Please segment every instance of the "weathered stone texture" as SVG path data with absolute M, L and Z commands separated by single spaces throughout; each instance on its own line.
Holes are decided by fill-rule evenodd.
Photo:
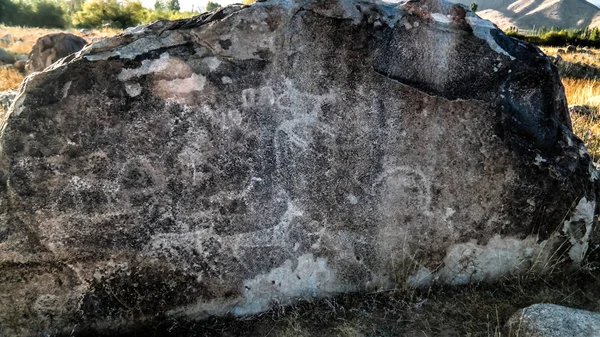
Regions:
M 87 328 L 114 329 L 147 320 L 174 317 L 196 319 L 230 312 L 237 315 L 255 313 L 303 298 L 389 287 L 402 282 L 421 287 L 436 282 L 454 284 L 494 280 L 513 272 L 542 272 L 548 266 L 580 264 L 589 248 L 596 221 L 596 172 L 583 143 L 572 134 L 563 90 L 555 68 L 537 48 L 514 40 L 462 8 L 431 0 L 395 6 L 344 0 L 312 1 L 265 1 L 251 6 L 232 6 L 188 20 L 154 23 L 93 44 L 43 72 L 28 78 L 3 126 L 0 157 L 0 295 L 7 310 L 0 310 L 0 328 L 4 335 L 30 335 Z
M 507 324 L 510 337 L 562 337 L 566 336 L 575 337 L 600 336 L 600 314 L 588 311 L 575 309 L 552 304 L 535 304 L 520 310 L 512 316 Z
M 58 60 L 71 54 L 79 51 L 88 43 L 84 39 L 75 35 L 66 33 L 52 33 L 44 36 L 38 39 L 29 54 L 25 68 L 28 73 L 43 70 Z

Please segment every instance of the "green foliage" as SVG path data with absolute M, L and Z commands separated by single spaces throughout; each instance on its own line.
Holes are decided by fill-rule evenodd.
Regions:
M 477 3 L 473 2 L 474 3 L 471 3 L 470 7 L 471 11 L 475 13 L 477 11 L 478 7 Z
M 206 10 L 208 11 L 212 11 L 222 7 L 219 3 L 210 1 L 208 1 L 207 4 Z
M 74 26 L 90 28 L 101 26 L 105 24 L 114 25 L 116 24 L 115 20 L 118 18 L 122 18 L 120 4 L 115 0 L 91 0 L 84 3 L 81 11 L 74 14 L 73 19 Z
M 14 14 L 18 13 L 19 9 L 17 5 L 9 0 L 0 0 L 0 22 L 3 23 L 7 24 L 11 24 L 11 20 L 14 18 Z
M 178 0 L 168 0 L 167 2 L 167 6 L 166 6 L 169 11 L 171 11 L 178 12 L 180 9 L 180 5 Z
M 0 0 L 0 24 L 12 26 L 22 26 L 52 28 L 66 28 L 72 26 L 84 28 L 90 28 L 101 27 L 105 25 L 116 28 L 125 28 L 164 19 L 173 20 L 187 18 L 197 14 L 193 12 L 180 12 L 179 0 L 157 0 L 154 4 L 154 10 L 142 7 L 141 0 L 6 0 Z M 213 5 L 220 6 L 214 2 Z
M 30 26 L 49 28 L 65 28 L 68 24 L 67 11 L 66 2 L 51 0 L 34 0 L 26 1 L 22 0 L 15 2 L 8 0 L 0 0 L 0 22 L 7 25 Z
M 518 29 L 511 27 L 506 32 L 507 35 L 538 45 L 559 47 L 571 44 L 574 45 L 600 48 L 600 30 L 598 27 L 581 29 L 560 29 L 556 27 L 551 27 L 549 31 L 546 27 L 542 27 L 537 31 L 532 33 L 526 34 L 519 33 Z

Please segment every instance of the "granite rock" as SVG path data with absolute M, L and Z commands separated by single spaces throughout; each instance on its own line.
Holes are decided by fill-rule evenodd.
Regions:
M 32 49 L 28 56 L 27 61 L 26 69 L 29 73 L 43 70 L 58 60 L 82 49 L 88 42 L 82 38 L 72 34 L 66 33 L 52 33 L 44 36 L 38 39 Z
M 305 1 L 279 0 L 227 7 L 186 20 L 156 22 L 92 44 L 26 79 L 3 123 L 0 141 L 0 298 L 0 334 L 8 336 L 50 334 L 93 329 L 101 333 L 161 319 L 200 319 L 213 315 L 248 315 L 309 298 L 407 285 L 458 284 L 492 281 L 517 273 L 545 273 L 546 267 L 574 269 L 589 258 L 588 249 L 597 245 L 597 172 L 583 143 L 572 132 L 563 88 L 555 67 L 538 48 L 511 38 L 464 8 L 436 0 L 390 4 L 345 0 Z
M 511 317 L 507 325 L 510 337 L 563 337 L 567 336 L 572 337 L 579 337 L 600 336 L 600 314 L 593 312 L 566 307 L 553 304 L 535 304 L 520 310 Z

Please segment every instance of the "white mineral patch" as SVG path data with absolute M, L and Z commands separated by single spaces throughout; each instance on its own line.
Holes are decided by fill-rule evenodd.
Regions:
M 63 95 L 62 97 L 63 99 L 67 97 L 68 93 L 68 91 L 72 83 L 72 81 L 69 81 L 64 85 L 63 90 Z
M 204 76 L 193 73 L 191 77 L 183 79 L 166 80 L 162 80 L 158 81 L 156 88 L 163 93 L 169 93 L 180 94 L 189 93 L 193 91 L 200 91 L 203 89 L 206 82 L 206 78 Z
M 229 84 L 233 83 L 233 82 L 231 78 L 227 76 L 223 76 L 221 79 L 222 83 L 225 84 Z
M 493 23 L 487 20 L 484 20 L 471 13 L 465 18 L 471 26 L 473 30 L 474 35 L 481 39 L 485 40 L 492 49 L 497 52 L 505 55 L 511 58 L 511 60 L 517 59 L 511 55 L 496 43 L 496 42 L 491 34 L 491 29 L 497 29 L 493 24 Z
M 221 62 L 218 58 L 214 57 L 207 57 L 203 59 L 203 61 L 209 68 L 209 69 L 211 72 L 217 69 L 221 63 Z
M 547 161 L 547 160 L 543 158 L 540 154 L 536 154 L 535 161 L 537 165 L 538 165 L 542 163 L 546 163 Z
M 522 240 L 513 238 L 496 235 L 485 246 L 472 242 L 457 244 L 450 247 L 444 260 L 444 266 L 435 276 L 443 283 L 454 285 L 460 285 L 485 281 L 493 281 L 502 277 L 534 268 L 541 269 L 549 259 L 552 252 L 549 248 L 553 247 L 554 238 L 538 243 L 537 237 L 531 236 Z M 419 275 L 414 275 L 413 280 Z
M 238 316 L 258 313 L 269 309 L 272 303 L 283 305 L 289 304 L 295 299 L 323 297 L 344 291 L 352 290 L 338 282 L 335 271 L 330 268 L 325 258 L 316 258 L 311 254 L 305 254 L 299 257 L 295 269 L 291 260 L 286 260 L 281 267 L 273 269 L 268 274 L 261 274 L 252 279 L 244 280 L 243 291 L 244 300 L 233 308 L 231 312 Z
M 406 282 L 408 286 L 417 288 L 421 288 L 428 287 L 432 285 L 434 281 L 434 275 L 429 269 L 425 267 L 421 267 L 417 272 L 409 276 Z
M 348 200 L 350 204 L 354 205 L 358 203 L 358 199 L 355 195 L 351 194 L 350 193 L 347 197 Z
M 453 209 L 448 207 L 445 211 L 444 221 L 448 221 L 456 212 L 457 211 Z
M 573 214 L 570 219 L 565 221 L 563 227 L 563 232 L 570 237 L 569 239 L 572 246 L 569 252 L 569 257 L 577 264 L 581 263 L 588 248 L 588 244 L 594 221 L 595 201 L 588 201 L 586 197 L 583 197 L 579 202 Z M 581 233 L 583 229 L 585 229 L 585 233 Z
M 169 54 L 166 52 L 160 55 L 159 59 L 151 60 L 143 60 L 142 64 L 139 68 L 131 69 L 123 69 L 119 75 L 118 74 L 118 79 L 122 81 L 126 81 L 136 77 L 138 77 L 152 73 L 156 73 L 165 71 L 169 66 Z
M 132 84 L 126 84 L 125 87 L 126 91 L 130 97 L 135 97 L 141 94 L 142 90 L 142 88 L 140 84 L 136 83 Z
M 443 14 L 439 13 L 431 13 L 431 17 L 436 21 L 440 23 L 446 24 L 450 24 L 451 23 L 451 19 L 447 16 Z

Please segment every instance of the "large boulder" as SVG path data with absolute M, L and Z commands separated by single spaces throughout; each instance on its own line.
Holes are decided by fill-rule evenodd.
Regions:
M 26 69 L 29 73 L 43 70 L 58 60 L 71 54 L 80 51 L 88 42 L 82 38 L 72 34 L 66 33 L 52 33 L 44 36 L 38 39 L 32 49 L 28 57 Z
M 512 39 L 461 6 L 432 0 L 395 5 L 345 0 L 281 0 L 226 8 L 186 20 L 157 22 L 93 44 L 26 80 L 2 127 L 0 156 L 0 325 L 3 335 L 33 335 L 124 328 L 150 320 L 200 319 L 212 315 L 256 313 L 301 299 L 408 285 L 457 284 L 497 280 L 514 273 L 539 273 L 575 268 L 585 261 L 589 246 L 597 244 L 597 173 L 583 143 L 572 133 L 566 101 L 557 70 L 537 47 Z

